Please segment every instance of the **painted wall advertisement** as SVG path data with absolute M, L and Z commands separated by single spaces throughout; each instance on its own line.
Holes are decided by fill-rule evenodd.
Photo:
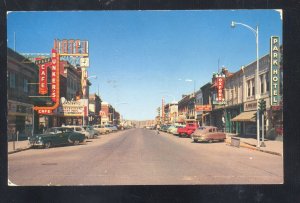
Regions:
M 279 37 L 277 36 L 272 36 L 271 39 L 270 54 L 271 58 L 270 65 L 271 65 L 270 70 L 271 78 L 270 82 L 271 94 L 271 106 L 279 106 L 280 102 L 279 90 L 280 88 L 280 50 Z

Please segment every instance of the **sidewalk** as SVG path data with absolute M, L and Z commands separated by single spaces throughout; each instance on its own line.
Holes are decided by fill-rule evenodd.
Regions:
M 13 142 L 14 141 L 9 141 L 8 144 L 8 154 L 9 154 L 25 150 L 30 148 L 31 146 L 29 145 L 29 141 L 27 140 L 23 140 L 25 141 L 15 141 L 15 147 L 14 149 Z
M 231 139 L 232 137 L 237 138 L 240 140 L 240 147 L 242 147 L 250 149 L 259 151 L 276 155 L 283 156 L 283 141 L 266 140 L 264 141 L 265 145 L 265 147 L 260 147 L 258 148 L 256 147 L 257 143 L 257 139 L 251 138 L 246 138 L 238 137 L 234 134 L 227 133 L 226 136 L 226 143 L 230 145 L 232 144 Z

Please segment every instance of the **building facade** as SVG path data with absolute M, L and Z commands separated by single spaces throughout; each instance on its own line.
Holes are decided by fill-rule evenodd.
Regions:
M 18 134 L 19 138 L 25 138 L 29 136 L 33 133 L 33 128 L 38 131 L 38 126 L 35 121 L 37 115 L 35 115 L 33 110 L 34 102 L 29 96 L 33 96 L 37 94 L 37 85 L 35 84 L 38 79 L 38 67 L 33 63 L 28 60 L 24 57 L 9 48 L 7 50 L 7 108 L 8 112 L 7 119 L 7 132 L 8 140 L 16 139 L 16 135 Z

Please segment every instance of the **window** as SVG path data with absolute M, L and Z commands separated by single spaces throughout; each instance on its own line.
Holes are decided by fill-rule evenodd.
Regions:
M 269 72 L 267 72 L 265 76 L 266 82 L 266 91 L 268 92 L 270 89 L 270 84 L 269 77 L 270 79 L 269 74 Z
M 252 83 L 252 95 L 255 95 L 255 82 L 253 78 Z
M 24 85 L 23 89 L 25 93 L 28 93 L 28 80 L 26 79 L 22 80 L 24 81 Z
M 250 79 L 247 83 L 248 89 L 248 95 L 247 93 L 248 97 L 250 97 L 250 87 L 251 89 L 250 84 Z
M 10 84 L 10 88 L 15 88 L 16 84 L 16 74 L 15 73 L 11 73 L 9 74 L 10 80 L 9 78 L 10 83 L 8 84 Z
M 260 89 L 261 91 L 260 92 L 261 94 L 264 93 L 264 82 L 263 78 L 264 78 L 262 74 L 260 77 L 260 85 L 261 83 Z

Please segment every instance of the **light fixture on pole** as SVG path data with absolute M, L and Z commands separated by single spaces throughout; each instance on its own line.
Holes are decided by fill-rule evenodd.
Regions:
M 86 96 L 85 94 L 83 94 L 83 113 L 82 124 L 84 127 L 85 123 L 85 112 L 87 112 L 87 117 L 89 117 L 89 96 L 88 94 L 87 96 L 88 98 L 87 99 L 85 98 Z M 88 79 L 93 78 L 97 79 L 97 76 L 95 75 L 93 75 L 88 77 L 87 76 L 86 81 L 88 81 Z M 85 91 L 86 93 L 86 90 Z
M 259 98 L 260 100 L 260 95 L 258 92 L 258 84 L 259 66 L 259 30 L 257 25 L 255 30 L 254 28 L 253 28 L 248 25 L 247 25 L 243 23 L 232 21 L 231 23 L 231 27 L 234 28 L 235 28 L 236 25 L 241 25 L 247 28 L 253 32 L 256 38 L 256 66 L 257 64 L 256 70 L 256 74 L 255 79 L 256 77 L 255 90 L 255 98 L 257 101 L 257 146 L 259 149 L 260 145 L 260 134 L 259 117 L 258 102 Z M 262 143 L 262 147 L 264 145 L 263 141 Z

